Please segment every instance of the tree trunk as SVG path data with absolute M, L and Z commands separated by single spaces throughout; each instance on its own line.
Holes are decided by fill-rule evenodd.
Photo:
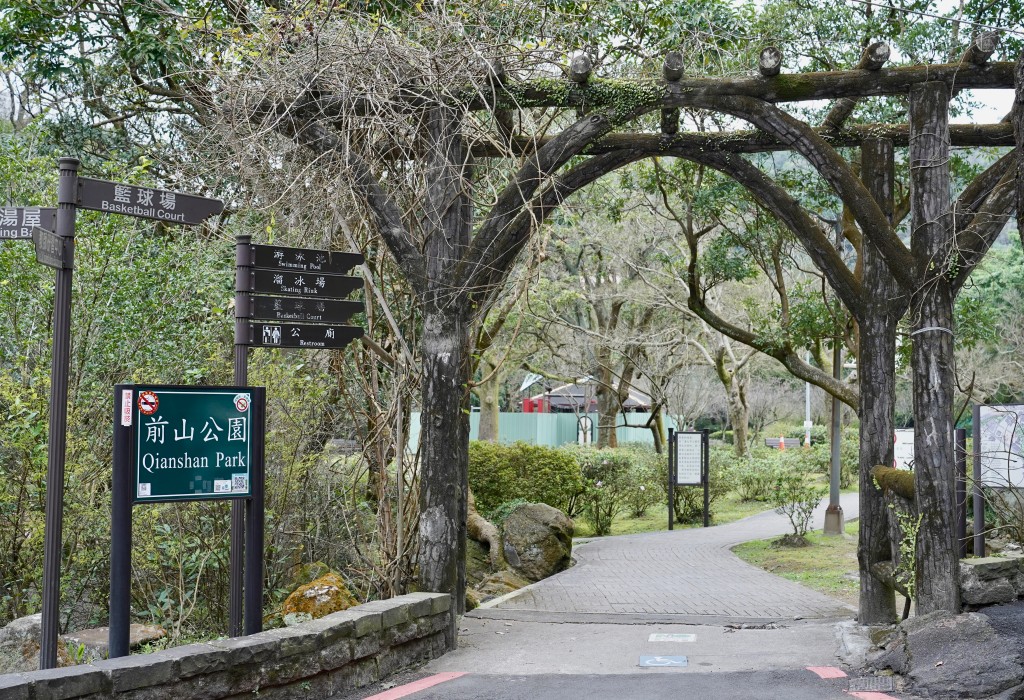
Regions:
M 453 318 L 449 303 L 436 306 L 428 303 L 424 319 L 424 333 L 422 341 L 423 369 L 419 538 L 419 580 L 423 590 L 453 594 L 453 611 L 463 612 L 465 597 L 465 542 L 467 511 L 468 452 L 461 447 L 468 444 L 469 432 L 467 383 L 469 379 L 470 324 L 463 318 Z M 449 646 L 454 649 L 456 629 L 453 624 Z
M 665 412 L 660 406 L 656 412 L 651 423 L 651 427 L 655 451 L 659 455 L 664 453 L 665 448 L 667 441 L 667 435 L 664 418 Z
M 732 427 L 734 452 L 737 457 L 744 457 L 748 456 L 749 434 L 749 412 L 746 399 L 745 386 L 742 378 L 726 366 L 726 350 L 723 344 L 718 349 L 714 355 L 715 371 L 726 392 L 729 421 Z
M 428 288 L 422 295 L 423 333 L 421 343 L 423 372 L 422 389 L 419 542 L 419 580 L 422 590 L 452 594 L 452 612 L 460 614 L 465 610 L 465 566 L 468 489 L 469 388 L 472 328 L 469 293 L 453 276 L 453 270 L 469 241 L 471 214 L 468 159 L 457 113 L 449 107 L 437 106 L 428 110 L 426 121 L 428 192 L 421 226 L 428 232 L 425 247 Z M 449 649 L 457 645 L 457 617 L 454 613 L 446 635 Z
M 476 393 L 480 402 L 480 416 L 478 435 L 478 440 L 495 442 L 499 440 L 500 393 L 502 372 L 497 370 L 491 363 L 484 359 L 480 363 L 480 370 L 484 378 L 491 377 L 477 384 Z
M 747 457 L 749 449 L 749 411 L 746 401 L 745 388 L 739 378 L 733 376 L 727 389 L 728 393 L 729 417 L 732 425 L 734 452 L 737 457 Z
M 598 425 L 597 448 L 617 448 L 617 418 L 620 407 L 617 390 L 614 385 L 614 378 L 610 366 L 610 353 L 605 349 L 601 349 L 598 354 L 599 366 L 599 373 L 596 392 L 598 417 Z
M 920 286 L 913 294 L 912 370 L 915 425 L 915 489 L 920 522 L 916 558 L 917 611 L 919 615 L 939 610 L 960 613 L 957 546 L 954 527 L 955 507 L 953 423 L 953 293 L 948 265 L 953 232 L 950 205 L 948 114 L 949 90 L 944 83 L 928 82 L 911 89 L 910 118 L 910 160 L 912 209 L 911 246 Z
M 865 236 L 861 246 L 862 281 L 866 302 L 859 319 L 858 375 L 859 393 L 859 502 L 860 522 L 858 551 L 860 590 L 858 621 L 862 624 L 889 624 L 897 619 L 894 589 L 872 574 L 875 564 L 890 559 L 890 540 L 888 533 L 886 506 L 881 492 L 874 485 L 871 471 L 875 465 L 892 465 L 894 449 L 895 361 L 897 324 L 908 306 L 877 249 Z M 865 142 L 862 152 L 862 179 L 886 215 L 892 218 L 894 185 L 893 146 L 892 141 L 873 140 Z

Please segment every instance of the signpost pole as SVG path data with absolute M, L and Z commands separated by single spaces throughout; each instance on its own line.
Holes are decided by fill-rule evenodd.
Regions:
M 702 478 L 704 489 L 704 498 L 703 525 L 705 528 L 710 526 L 709 509 L 709 481 L 710 477 L 709 470 L 709 432 L 706 428 L 701 431 L 702 461 L 702 469 L 703 473 Z
M 67 267 L 56 270 L 55 295 L 49 412 L 48 453 L 43 576 L 42 612 L 39 665 L 41 670 L 56 668 L 60 595 L 64 480 L 65 464 L 68 384 L 70 349 L 72 274 L 79 161 L 73 158 L 60 158 L 59 163 L 58 206 L 55 233 L 66 240 L 65 250 L 69 258 Z
M 973 427 L 973 525 L 974 532 L 973 537 L 973 554 L 977 557 L 985 557 L 984 512 L 984 503 L 982 487 L 981 442 L 981 404 L 974 406 L 972 423 Z
M 955 429 L 955 462 L 956 484 L 955 489 L 957 509 L 956 518 L 956 535 L 959 547 L 960 557 L 967 557 L 966 520 L 966 437 L 966 429 Z
M 674 463 L 673 457 L 675 453 L 675 429 L 669 426 L 668 431 L 667 449 L 668 457 L 668 528 L 670 531 L 674 529 L 674 489 L 675 475 L 673 467 Z
M 245 561 L 244 609 L 244 631 L 247 635 L 262 632 L 263 567 L 264 545 L 265 471 L 265 440 L 266 396 L 264 387 L 252 387 L 252 461 L 250 498 L 245 501 L 247 531 L 246 536 Z
M 403 424 L 404 416 L 401 389 L 399 389 L 399 394 L 396 401 L 397 411 L 396 445 L 397 479 L 396 540 L 396 560 L 395 589 L 396 593 L 400 592 L 404 587 L 403 567 L 404 553 L 404 521 L 403 517 L 404 499 L 404 445 Z
M 246 502 L 237 499 L 232 501 L 231 510 L 229 576 L 229 636 L 236 637 L 242 635 L 243 625 L 243 576 L 246 518 Z M 249 298 L 248 292 L 236 291 L 235 304 L 235 323 L 234 370 L 233 381 L 236 386 L 246 386 L 248 382 L 248 359 L 249 329 L 247 321 Z M 236 238 L 236 290 L 241 287 L 246 287 L 250 270 L 248 249 L 251 242 L 251 236 L 247 234 L 239 234 Z
M 114 398 L 114 421 L 111 508 L 111 554 L 108 645 L 110 659 L 129 655 L 132 518 L 132 484 L 131 461 L 132 415 L 134 407 L 134 395 L 131 385 L 115 385 Z

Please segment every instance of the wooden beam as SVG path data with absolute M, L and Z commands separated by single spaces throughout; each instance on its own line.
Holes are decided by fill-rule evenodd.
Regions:
M 968 63 L 980 66 L 987 64 L 1001 41 L 998 32 L 992 31 L 984 31 L 976 35 L 971 45 L 965 53 L 962 59 L 961 63 Z
M 684 76 L 683 57 L 681 52 L 673 51 L 666 54 L 663 66 L 663 76 L 666 82 L 677 82 Z M 681 113 L 678 108 L 661 110 L 661 130 L 663 134 L 672 135 L 678 132 Z
M 624 149 L 638 149 L 653 153 L 665 153 L 702 150 L 737 153 L 758 153 L 791 150 L 776 139 L 758 130 L 739 130 L 727 132 L 684 132 L 669 136 L 654 134 L 612 133 L 584 149 L 584 154 L 593 155 Z M 895 146 L 908 146 L 909 129 L 907 125 L 866 124 L 850 126 L 835 132 L 823 128 L 815 130 L 833 147 L 857 147 L 865 140 L 874 138 L 891 140 Z M 955 147 L 1013 147 L 1015 143 L 1013 126 L 1007 123 L 984 125 L 950 125 L 951 145 Z M 533 138 L 518 138 L 509 146 L 481 141 L 473 145 L 472 152 L 475 157 L 493 158 L 523 155 L 532 152 L 546 144 L 553 137 Z
M 1015 98 L 1011 114 L 1011 120 L 1014 131 L 1017 151 L 1016 205 L 1019 235 L 1024 245 L 1024 206 L 1024 155 L 1024 52 L 1022 52 L 1016 64 L 1015 74 L 1016 78 L 1016 87 Z
M 856 69 L 874 71 L 880 70 L 888 59 L 890 55 L 890 47 L 885 42 L 876 42 L 865 48 Z M 836 130 L 841 128 L 852 113 L 858 101 L 857 99 L 844 97 L 837 100 L 823 121 L 822 125 L 825 129 Z
M 945 82 L 952 89 L 1014 89 L 1014 62 L 994 62 L 981 66 L 961 63 L 883 68 L 877 71 L 854 70 L 787 74 L 773 77 L 707 78 L 685 78 L 666 84 L 659 81 L 608 81 L 590 78 L 585 86 L 571 80 L 543 79 L 508 82 L 497 100 L 502 108 L 562 107 L 573 108 L 585 100 L 596 108 L 614 94 L 643 93 L 653 109 L 679 107 L 708 107 L 709 101 L 719 97 L 747 96 L 773 103 L 890 95 L 906 95 L 914 84 L 933 81 Z M 314 104 L 317 118 L 352 117 L 372 113 L 371 105 L 379 99 L 363 96 L 317 95 Z M 405 88 L 387 98 L 407 106 L 405 111 L 414 112 L 437 98 L 426 88 Z M 464 104 L 470 110 L 493 110 L 496 99 L 488 96 L 481 97 L 476 89 L 466 89 Z M 295 103 L 295 96 L 281 96 L 284 102 Z

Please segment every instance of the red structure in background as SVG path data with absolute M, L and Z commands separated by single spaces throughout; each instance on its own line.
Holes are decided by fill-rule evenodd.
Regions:
M 539 396 L 539 397 L 523 399 L 523 413 L 550 413 L 550 402 L 545 396 Z

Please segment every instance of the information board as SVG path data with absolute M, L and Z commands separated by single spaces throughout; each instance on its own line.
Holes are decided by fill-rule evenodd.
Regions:
M 676 440 L 676 485 L 701 485 L 703 468 L 702 433 L 696 432 L 679 432 L 675 434 Z
M 1024 405 L 989 405 L 978 407 L 976 434 L 975 452 L 980 456 L 982 483 L 986 486 L 1006 488 L 1024 486 Z
M 122 389 L 120 422 L 133 427 L 133 502 L 242 498 L 250 496 L 250 486 L 253 432 L 253 397 L 251 391 L 243 387 L 174 387 L 155 385 Z

